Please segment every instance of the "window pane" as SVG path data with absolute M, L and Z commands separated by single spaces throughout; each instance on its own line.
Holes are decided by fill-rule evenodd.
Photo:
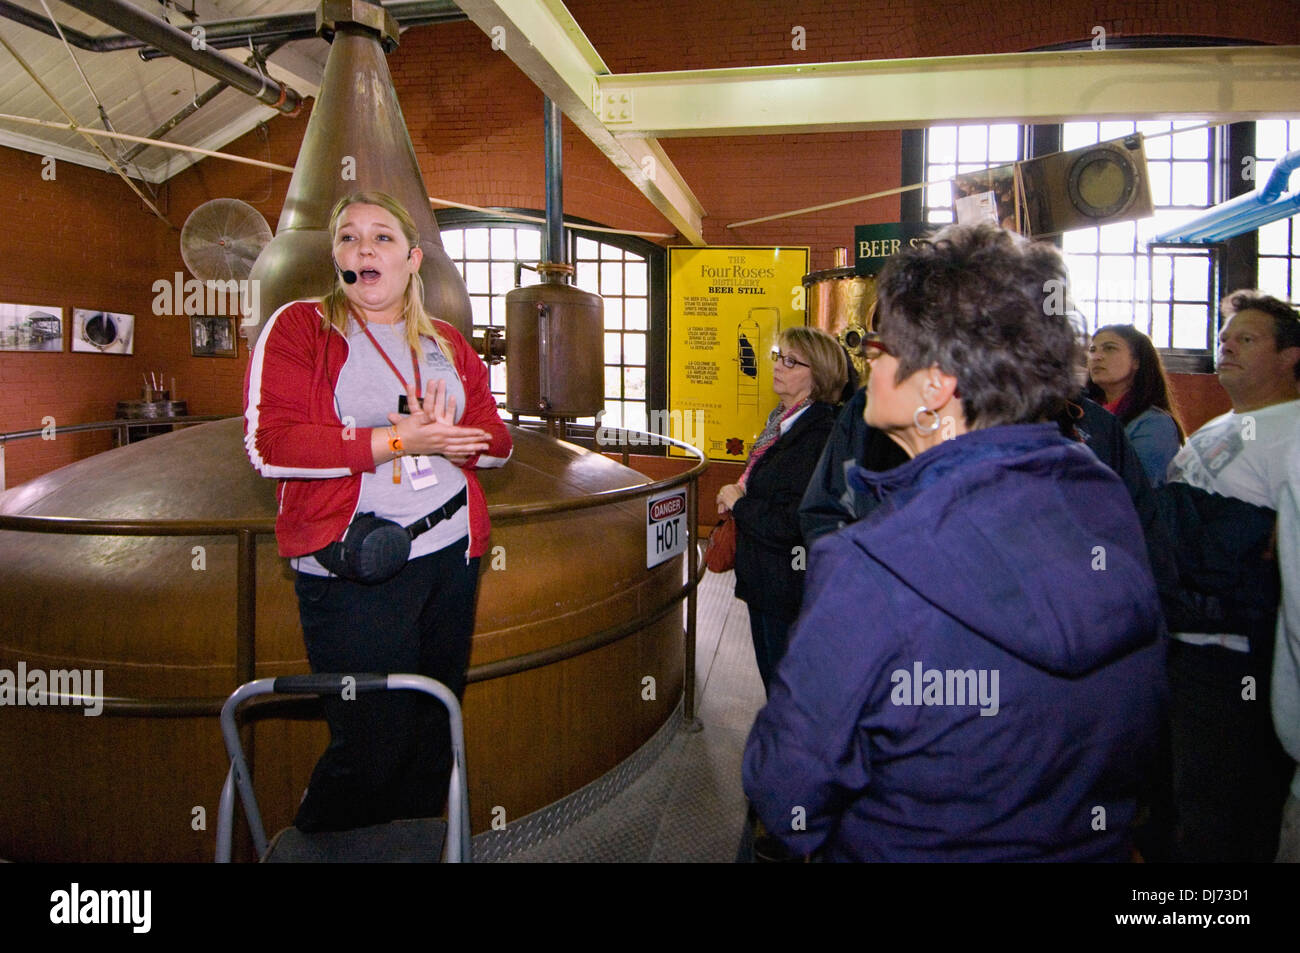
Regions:
M 624 302 L 625 315 L 624 319 L 626 328 L 630 330 L 647 330 L 647 298 L 627 298 Z
M 1261 159 L 1274 159 L 1279 157 L 1287 151 L 1287 122 L 1282 120 L 1257 121 L 1255 128 L 1255 149 L 1257 157 Z
M 465 258 L 487 259 L 489 255 L 489 242 L 488 229 L 482 228 L 465 229 L 464 236 Z
M 516 257 L 520 260 L 531 262 L 539 261 L 541 256 L 540 246 L 541 242 L 541 232 L 533 228 L 520 228 L 516 235 Z
M 622 354 L 620 338 L 620 334 L 616 333 L 606 333 L 604 336 L 605 345 L 604 347 L 606 364 L 618 364 L 621 360 Z
M 1000 124 L 989 127 L 989 160 L 995 163 L 1014 161 L 1018 157 L 1019 143 L 1019 126 L 1012 124 Z
M 643 432 L 647 431 L 647 416 L 644 402 L 637 403 L 627 402 L 624 406 L 625 427 L 629 429 Z
M 961 126 L 958 131 L 958 160 L 964 162 L 985 163 L 988 157 L 988 127 L 980 125 Z
M 625 288 L 624 293 L 630 295 L 647 295 L 648 267 L 644 262 L 629 262 L 624 269 Z
M 587 238 L 579 237 L 576 242 L 576 250 L 578 259 L 586 259 L 595 260 L 599 258 L 599 244 Z
M 1133 252 L 1135 245 L 1135 225 L 1131 222 L 1118 222 L 1103 226 L 1099 229 L 1099 247 L 1102 252 L 1118 253 L 1125 254 Z
M 1157 206 L 1166 206 L 1171 204 L 1171 175 L 1168 163 L 1148 161 L 1148 176 L 1153 204 Z
M 1204 301 L 1207 297 L 1209 292 L 1209 260 L 1200 256 L 1180 255 L 1174 259 L 1174 279 L 1175 297 L 1180 300 Z
M 953 163 L 956 159 L 956 127 L 950 126 L 937 126 L 929 129 L 927 134 L 926 151 L 926 161 L 932 164 L 945 163 Z
M 485 262 L 468 262 L 465 267 L 465 278 L 468 290 L 471 294 L 482 293 L 487 294 L 490 290 L 490 265 Z
M 612 297 L 603 300 L 604 318 L 604 326 L 606 330 L 620 330 L 622 326 L 623 298 Z
M 642 365 L 646 364 L 646 339 L 644 334 L 629 334 L 623 335 L 624 343 L 624 359 L 627 364 Z
M 1153 138 L 1144 138 L 1144 150 L 1148 159 L 1169 159 L 1172 154 L 1172 136 L 1160 135 Z M 1168 130 L 1170 126 L 1167 122 L 1146 122 L 1138 124 L 1140 129 L 1148 136 Z
M 476 326 L 488 326 L 490 323 L 490 308 L 489 297 L 477 295 L 471 295 L 472 322 Z
M 1287 260 L 1278 258 L 1264 258 L 1259 261 L 1258 270 L 1259 289 L 1267 293 L 1284 299 L 1288 297 L 1287 284 L 1289 270 Z
M 1202 129 L 1184 133 L 1179 133 L 1169 137 L 1172 141 L 1173 156 L 1177 159 L 1204 159 L 1208 157 L 1209 130 Z
M 1286 255 L 1289 251 L 1289 220 L 1283 220 L 1264 225 L 1258 229 L 1258 246 L 1260 255 Z
M 607 409 L 608 407 L 610 398 L 616 399 L 622 397 L 621 384 L 621 370 L 617 367 L 611 367 L 607 366 L 605 369 L 605 388 L 604 392 L 607 399 Z
M 576 266 L 575 284 L 581 289 L 594 293 L 599 293 L 599 267 L 596 263 L 579 261 Z
M 1172 204 L 1176 205 L 1204 207 L 1208 205 L 1209 185 L 1206 166 L 1201 163 L 1173 163 L 1172 190 Z
M 629 367 L 624 369 L 624 376 L 625 394 L 627 398 L 641 400 L 646 399 L 645 374 L 645 367 Z
M 463 231 L 459 229 L 452 229 L 440 235 L 443 245 L 449 257 L 454 258 L 458 258 L 463 257 L 463 250 L 464 246 L 463 237 Z
M 491 305 L 492 325 L 495 327 L 505 327 L 506 303 L 504 295 L 496 295 L 491 300 Z
M 490 267 L 491 271 L 492 290 L 494 294 L 503 294 L 514 288 L 514 271 L 513 256 L 508 261 L 493 262 Z
M 1066 232 L 1063 236 L 1063 249 L 1066 254 L 1081 253 L 1095 253 L 1098 249 L 1098 228 L 1085 228 Z
M 1204 307 L 1197 305 L 1175 305 L 1173 309 L 1173 340 L 1170 346 L 1157 342 L 1157 346 L 1167 346 L 1186 348 L 1205 348 L 1207 337 L 1207 313 Z
M 622 293 L 622 265 L 618 263 L 601 263 L 600 268 L 600 283 L 602 295 L 617 295 Z
M 491 233 L 491 256 L 496 259 L 513 260 L 515 256 L 514 228 L 492 228 Z

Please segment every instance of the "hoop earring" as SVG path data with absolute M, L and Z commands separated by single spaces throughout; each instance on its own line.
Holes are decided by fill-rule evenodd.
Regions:
M 914 411 L 913 418 L 913 424 L 916 430 L 923 435 L 932 434 L 939 430 L 941 423 L 941 418 L 937 411 L 921 405 Z M 933 414 L 934 418 L 932 426 L 923 427 L 920 422 L 920 416 L 925 413 Z

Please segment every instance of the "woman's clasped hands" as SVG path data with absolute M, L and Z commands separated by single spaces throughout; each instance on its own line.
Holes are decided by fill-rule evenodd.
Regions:
M 403 452 L 413 454 L 434 454 L 443 456 L 456 466 L 463 466 L 470 458 L 487 450 L 491 438 L 484 429 L 455 425 L 456 399 L 448 396 L 445 380 L 429 381 L 422 401 L 412 385 L 407 384 L 407 398 L 411 414 L 404 416 L 395 412 L 388 416 L 401 440 Z

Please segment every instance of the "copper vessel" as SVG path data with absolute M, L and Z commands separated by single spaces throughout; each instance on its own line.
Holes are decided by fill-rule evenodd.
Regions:
M 682 584 L 684 556 L 646 570 L 645 498 L 534 516 L 496 517 L 482 573 L 471 667 L 574 644 L 574 658 L 469 685 L 464 705 L 473 829 L 480 832 L 500 816 L 511 822 L 582 787 L 624 761 L 667 720 L 682 695 L 682 610 L 676 610 L 615 643 L 589 651 L 584 640 L 665 605 Z M 154 701 L 222 697 L 236 686 L 237 547 L 234 537 L 131 537 L 0 531 L 0 670 L 101 670 L 106 697 Z M 86 718 L 78 708 L 0 707 L 0 858 L 21 861 L 211 860 L 217 798 L 227 766 L 215 716 L 147 717 L 129 708 Z M 399 196 L 414 213 L 427 212 L 424 191 L 384 65 L 376 30 L 334 17 L 334 45 L 275 241 L 264 251 L 252 274 L 263 281 L 261 320 L 284 300 L 321 294 L 332 282 L 323 220 L 338 193 L 375 186 Z M 251 469 L 242 444 L 242 420 L 231 419 L 167 434 L 91 457 L 0 494 L 0 514 L 122 520 L 272 519 L 276 485 Z M 515 453 L 508 466 L 480 474 L 489 503 L 550 509 L 599 492 L 649 483 L 641 474 L 572 445 L 513 427 Z M 256 724 L 254 780 L 269 829 L 288 824 L 327 736 L 321 722 L 276 720 Z M 308 671 L 290 570 L 270 534 L 258 537 L 255 593 L 256 643 L 252 663 L 257 677 Z M 421 226 L 430 309 L 469 330 L 465 285 L 443 254 L 431 218 Z M 340 156 L 357 156 L 356 181 L 339 180 Z M 382 135 L 374 129 L 381 116 L 391 127 Z
M 809 325 L 821 328 L 836 337 L 849 353 L 860 381 L 866 381 L 868 366 L 862 350 L 862 335 L 872 329 L 872 320 L 876 298 L 874 277 L 858 276 L 853 267 L 847 265 L 847 248 L 835 248 L 834 267 L 805 275 L 801 281 L 806 290 Z

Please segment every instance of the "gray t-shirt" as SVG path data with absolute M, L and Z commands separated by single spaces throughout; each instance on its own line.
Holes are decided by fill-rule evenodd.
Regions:
M 389 425 L 388 414 L 398 410 L 398 398 L 405 393 L 403 385 L 359 325 L 351 323 L 348 336 L 349 353 L 335 388 L 336 405 L 344 425 L 386 429 Z M 440 454 L 426 457 L 438 483 L 414 490 L 410 475 L 400 461 L 401 484 L 392 483 L 393 462 L 385 462 L 372 472 L 363 472 L 356 514 L 368 511 L 405 527 L 437 509 L 466 486 L 464 473 Z M 422 337 L 420 370 L 424 389 L 432 381 L 445 380 L 448 400 L 455 399 L 455 419 L 458 424 L 464 415 L 465 389 L 454 367 L 432 339 Z M 468 506 L 462 506 L 457 512 L 412 541 L 410 558 L 428 555 L 468 535 Z M 414 386 L 411 352 L 407 344 L 405 322 L 390 325 L 370 323 L 370 333 L 409 383 Z M 292 560 L 296 570 L 315 575 L 329 575 L 328 571 L 309 555 Z

